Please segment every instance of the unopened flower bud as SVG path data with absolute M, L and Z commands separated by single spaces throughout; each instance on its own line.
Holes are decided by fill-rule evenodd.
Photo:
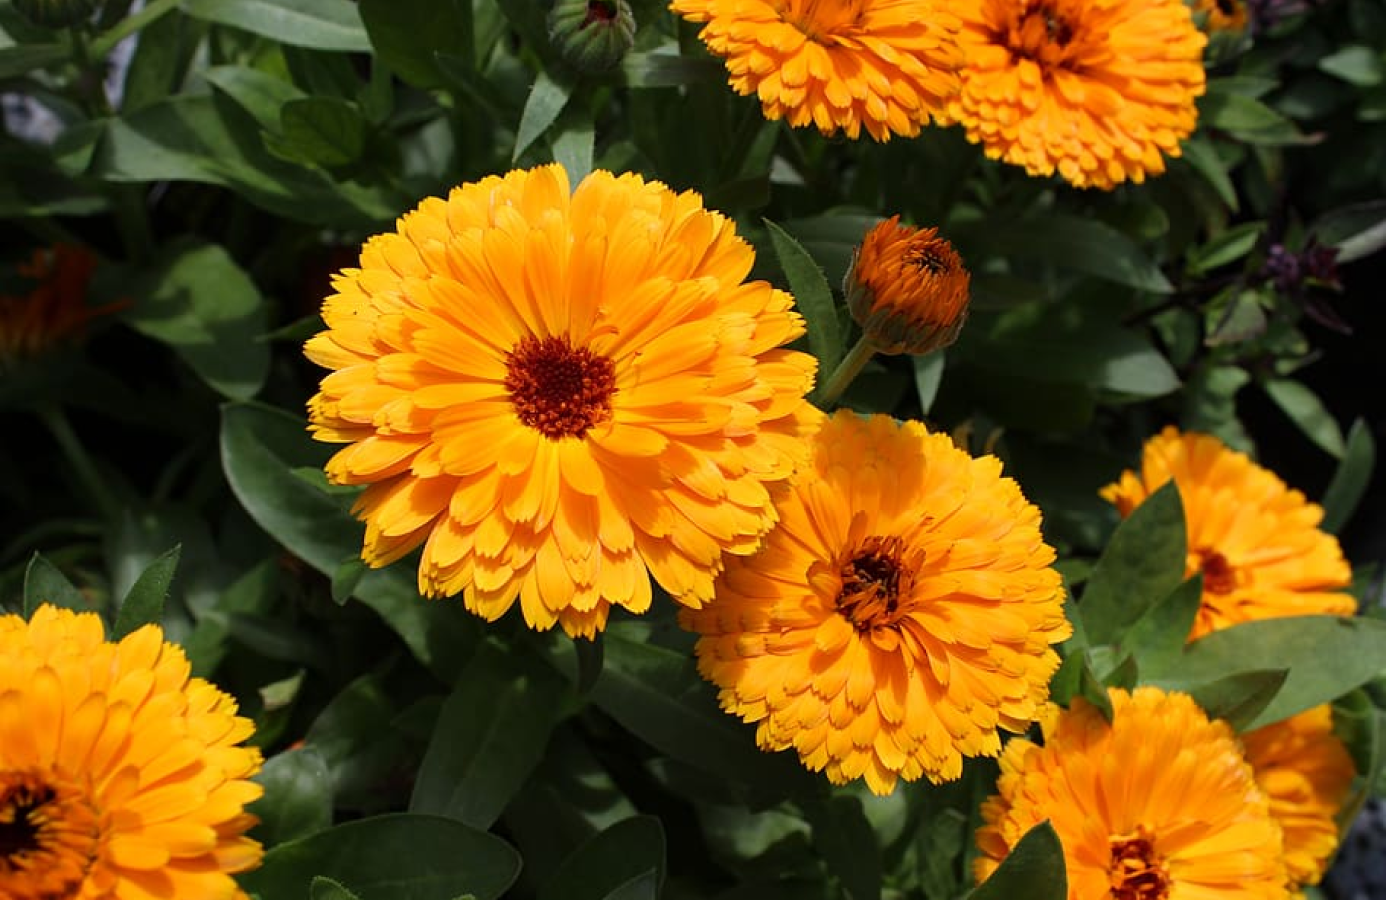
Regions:
M 13 0 L 14 9 L 32 23 L 49 28 L 64 28 L 89 19 L 97 6 L 97 0 Z
M 548 16 L 549 37 L 564 59 L 580 71 L 593 73 L 608 70 L 617 65 L 633 45 L 636 25 L 629 0 L 556 0 Z
M 919 229 L 901 225 L 898 215 L 878 224 L 867 235 L 855 253 L 844 287 L 849 309 L 875 351 L 887 354 L 925 354 L 952 344 L 966 319 L 969 300 L 970 275 L 948 240 L 939 237 L 936 228 Z

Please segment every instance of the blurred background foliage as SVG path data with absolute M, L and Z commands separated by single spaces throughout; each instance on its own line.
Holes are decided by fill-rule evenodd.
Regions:
M 1140 442 L 1168 421 L 1222 436 L 1322 502 L 1355 567 L 1365 613 L 1381 615 L 1386 497 L 1371 471 L 1386 422 L 1386 324 L 1380 303 L 1386 223 L 1386 7 L 1380 0 L 1252 0 L 1248 31 L 1213 35 L 1198 130 L 1164 176 L 1109 192 L 1080 191 L 989 161 L 955 129 L 927 129 L 917 140 L 845 141 L 763 120 L 758 103 L 729 92 L 723 68 L 658 0 L 634 0 L 635 46 L 609 71 L 579 71 L 547 38 L 547 4 L 526 0 L 114 0 L 0 0 L 0 79 L 6 127 L 0 141 L 0 212 L 6 297 L 29 288 L 15 266 L 45 245 L 83 245 L 96 254 L 81 337 L 4 351 L 0 368 L 0 596 L 11 609 L 43 597 L 113 615 L 146 578 L 173 580 L 161 621 L 203 674 L 238 696 L 268 759 L 257 835 L 272 849 L 244 886 L 264 897 L 786 898 L 951 897 L 966 893 L 977 801 L 994 785 L 994 764 L 974 760 L 956 784 L 913 784 L 884 799 L 827 784 L 784 755 L 764 755 L 700 680 L 667 601 L 642 619 L 618 618 L 596 643 L 527 632 L 514 616 L 486 629 L 457 603 L 419 601 L 409 564 L 368 572 L 359 561 L 362 528 L 347 514 L 353 492 L 326 485 L 320 468 L 330 450 L 307 439 L 302 408 L 320 374 L 301 357 L 333 270 L 353 264 L 360 243 L 423 198 L 480 176 L 556 159 L 577 179 L 593 168 L 631 170 L 701 194 L 759 248 L 757 275 L 796 290 L 820 361 L 839 359 L 855 328 L 833 293 L 866 229 L 886 215 L 941 228 L 974 273 L 971 321 L 946 355 L 877 358 L 847 393 L 847 406 L 925 419 L 977 452 L 996 452 L 1042 511 L 1072 585 L 1085 580 L 1118 521 L 1096 490 L 1138 459 Z M 1367 780 L 1358 801 L 1376 792 L 1383 733 L 1369 657 L 1367 674 L 1324 674 L 1317 693 L 1369 683 L 1338 709 Z M 1058 694 L 1114 678 L 1076 642 Z M 88 9 L 56 26 L 34 24 L 33 7 L 60 14 L 68 4 Z M 1306 659 L 1375 652 L 1326 639 Z M 1134 521 L 1132 535 L 1158 544 L 1161 525 Z M 1232 670 L 1229 655 L 1207 665 L 1210 682 Z

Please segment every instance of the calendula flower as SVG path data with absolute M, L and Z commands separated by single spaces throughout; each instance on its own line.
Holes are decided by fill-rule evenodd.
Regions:
M 771 751 L 793 748 L 807 767 L 839 784 L 862 777 L 874 793 L 889 793 L 899 779 L 942 781 L 959 777 L 963 756 L 996 755 L 1001 747 L 998 729 L 1021 731 L 1042 711 L 1059 658 L 1050 646 L 1070 636 L 1059 576 L 1051 566 L 1055 553 L 1040 538 L 1040 516 L 993 457 L 974 459 L 919 423 L 841 411 L 825 422 L 813 442 L 814 459 L 779 503 L 781 521 L 755 555 L 730 560 L 712 605 L 680 613 L 682 625 L 700 634 L 695 648 L 700 672 L 717 687 L 723 709 L 757 725 L 758 744 Z
M 700 196 L 628 175 L 594 172 L 571 193 L 564 169 L 551 165 L 460 186 L 445 199 L 428 198 L 391 232 L 367 241 L 358 268 L 343 270 L 322 310 L 328 329 L 307 343 L 307 356 L 332 370 L 309 405 L 312 431 L 319 440 L 349 444 L 326 465 L 332 482 L 367 485 L 355 508 L 367 524 L 363 557 L 373 567 L 388 564 L 423 544 L 418 585 L 426 596 L 463 594 L 468 608 L 490 620 L 501 616 L 518 599 L 528 624 L 588 636 L 603 627 L 612 604 L 640 613 L 651 603 L 650 574 L 675 597 L 693 606 L 708 601 L 725 553 L 749 554 L 776 519 L 771 492 L 807 453 L 803 437 L 819 415 L 802 398 L 813 385 L 814 360 L 782 347 L 804 331 L 789 295 L 761 281 L 745 282 L 754 254 L 725 217 L 702 208 Z
M 1070 900 L 1177 900 L 1181 898 L 1287 898 L 1280 829 L 1228 725 L 1210 720 L 1188 695 L 1141 686 L 1132 693 L 1112 688 L 1113 719 L 1109 725 L 1098 710 L 1080 698 L 1045 731 L 1043 746 L 1024 739 L 1011 739 L 1002 755 L 997 794 L 982 803 L 974 875 L 985 882 L 1029 829 L 1048 819 L 1062 842 Z
M 95 308 L 87 304 L 87 290 L 97 262 L 93 254 L 82 246 L 61 244 L 51 248 L 35 250 L 28 260 L 16 267 L 17 280 L 28 289 L 25 293 L 0 294 L 0 368 L 41 354 L 55 345 L 78 336 L 93 317 L 112 311 L 122 304 L 115 303 Z
M 1351 583 L 1351 571 L 1335 538 L 1317 528 L 1323 517 L 1321 506 L 1308 502 L 1300 491 L 1289 489 L 1279 477 L 1207 434 L 1181 433 L 1171 425 L 1145 443 L 1141 472 L 1127 471 L 1100 492 L 1125 517 L 1157 489 L 1173 478 L 1178 488 L 1185 514 L 1188 552 L 1186 574 L 1203 573 L 1203 600 L 1189 639 L 1241 622 L 1275 617 L 1314 614 L 1352 615 L 1356 609 L 1354 597 L 1340 590 Z
M 1164 157 L 1180 155 L 1179 142 L 1196 128 L 1195 98 L 1206 89 L 1202 55 L 1206 42 L 1182 0 L 962 0 L 950 6 L 963 22 L 959 38 L 964 62 L 959 72 L 962 87 L 949 113 L 965 127 L 968 140 L 982 145 L 987 156 L 1023 167 L 1033 176 L 1059 175 L 1076 186 L 1109 189 L 1126 180 L 1142 182 L 1146 175 L 1164 172 Z
M 1271 813 L 1278 821 L 1284 834 L 1284 854 L 1289 877 L 1295 886 L 1318 884 L 1339 844 L 1339 835 L 1335 818 L 1349 794 L 1355 774 L 1354 763 L 1342 742 L 1334 735 L 1331 707 L 1326 704 L 1242 735 L 1245 754 L 1263 791 L 1268 795 Z
M 687 20 L 705 24 L 698 35 L 712 53 L 725 59 L 731 86 L 738 94 L 759 96 L 766 119 L 784 119 L 792 126 L 816 125 L 823 134 L 843 133 L 855 140 L 863 129 L 877 141 L 887 141 L 891 135 L 917 136 L 921 125 L 944 117 L 946 105 L 959 86 L 955 71 L 961 60 L 956 42 L 958 21 L 949 4 L 933 0 L 672 0 L 669 7 Z
M 933 228 L 921 229 L 900 225 L 898 215 L 875 226 L 866 236 L 856 252 L 846 280 L 845 293 L 851 313 L 875 351 L 886 354 L 925 354 L 953 343 L 967 316 L 970 276 L 952 245 Z
M 234 700 L 207 682 L 189 675 L 189 664 L 181 649 L 165 642 L 158 626 L 145 626 L 115 643 L 106 642 L 99 616 L 41 605 L 28 623 L 14 615 L 0 616 L 0 896 L 10 900 L 245 900 L 231 875 L 259 865 L 261 846 L 243 835 L 257 821 L 243 809 L 262 792 L 249 778 L 261 767 L 259 751 L 241 745 L 253 732 L 251 721 L 237 716 Z
M 1194 7 L 1195 13 L 1203 15 L 1206 29 L 1210 32 L 1219 31 L 1229 31 L 1240 32 L 1245 30 L 1248 20 L 1247 8 L 1242 0 L 1196 0 Z

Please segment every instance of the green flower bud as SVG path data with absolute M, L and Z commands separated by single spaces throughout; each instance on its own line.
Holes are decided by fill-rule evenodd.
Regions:
M 52 28 L 64 28 L 89 19 L 98 5 L 98 0 L 13 0 L 13 6 L 24 18 L 37 25 Z
M 557 0 L 548 16 L 549 37 L 564 59 L 580 71 L 594 73 L 608 70 L 617 65 L 633 45 L 636 25 L 630 3 L 626 0 Z

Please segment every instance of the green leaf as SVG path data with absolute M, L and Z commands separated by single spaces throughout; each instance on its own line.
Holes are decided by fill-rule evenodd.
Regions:
M 125 321 L 141 333 L 171 345 L 208 385 L 226 397 L 245 400 L 260 391 L 269 371 L 269 347 L 259 339 L 265 328 L 265 308 L 258 288 L 220 245 L 211 245 L 178 248 L 161 262 L 147 291 L 141 289 L 139 299 L 123 315 Z
M 1335 209 L 1318 218 L 1309 229 L 1309 233 L 1317 237 L 1320 242 L 1338 249 L 1337 262 L 1343 264 L 1371 255 L 1386 246 L 1386 198 L 1353 204 Z
M 833 374 L 844 353 L 843 338 L 839 331 L 837 305 L 823 271 L 800 243 L 784 229 L 767 219 L 765 223 L 775 252 L 798 310 L 805 318 L 810 352 L 818 359 L 820 382 Z
M 1045 821 L 1031 828 L 1012 849 L 991 876 L 968 894 L 965 900 L 1065 900 L 1068 894 L 1066 872 L 1062 845 L 1052 825 Z
M 971 236 L 971 242 L 986 248 L 989 255 L 1018 260 L 1033 260 L 1154 293 L 1170 293 L 1174 288 L 1159 268 L 1140 247 L 1123 233 L 1098 220 L 1059 213 L 1026 217 L 1001 224 L 990 220 L 984 226 L 973 226 L 976 231 L 959 232 L 959 239 L 965 233 Z
M 198 72 L 203 79 L 235 101 L 265 129 L 275 129 L 279 127 L 282 108 L 291 101 L 305 99 L 307 95 L 290 81 L 280 78 L 257 69 L 232 65 L 222 65 L 209 68 Z
M 287 44 L 315 49 L 365 53 L 372 49 L 356 5 L 348 0 L 182 0 L 182 10 L 192 17 L 238 28 Z
M 377 58 L 404 81 L 418 88 L 435 88 L 443 86 L 445 79 L 434 55 L 440 52 L 452 53 L 461 50 L 465 58 L 472 42 L 471 25 L 472 3 L 467 0 L 358 0 L 360 15 Z
M 573 851 L 544 882 L 538 891 L 537 900 L 609 900 L 634 882 L 640 882 L 650 876 L 649 883 L 655 890 L 654 897 L 663 882 L 666 868 L 665 834 L 659 819 L 653 816 L 635 816 L 616 823 L 595 835 Z M 630 893 L 631 897 L 647 895 Z
M 1183 652 L 1166 670 L 1146 672 L 1146 681 L 1165 687 L 1187 691 L 1235 674 L 1288 670 L 1284 685 L 1266 707 L 1245 726 L 1250 729 L 1274 722 L 1337 698 L 1379 675 L 1386 656 L 1386 622 L 1366 617 L 1341 617 L 1321 615 L 1279 618 L 1247 622 L 1213 632 L 1188 645 Z
M 363 116 L 355 104 L 335 97 L 320 96 L 289 100 L 280 110 L 280 131 L 268 133 L 264 136 L 270 151 L 292 161 L 326 167 L 345 166 L 358 160 L 365 148 L 367 127 Z
M 1284 668 L 1240 672 L 1194 686 L 1188 691 L 1194 699 L 1211 717 L 1224 720 L 1237 732 L 1245 731 L 1283 686 L 1288 674 Z
M 1340 427 L 1319 398 L 1301 382 L 1290 379 L 1269 379 L 1261 383 L 1262 387 L 1271 399 L 1313 443 L 1337 459 L 1342 460 L 1347 450 Z
M 516 162 L 522 153 L 554 123 L 567 104 L 572 92 L 572 83 L 556 80 L 545 71 L 540 71 L 528 95 L 517 131 L 515 147 L 512 154 L 512 165 Z
M 879 900 L 882 888 L 881 853 L 876 835 L 864 814 L 861 801 L 854 796 L 834 795 L 821 802 L 807 805 L 806 811 L 813 829 L 813 842 L 832 875 L 839 881 L 846 896 L 852 900 Z
M 1222 89 L 1217 78 L 1209 82 L 1207 91 L 1198 101 L 1200 127 L 1219 130 L 1245 143 L 1272 146 L 1306 143 L 1306 138 L 1292 122 L 1265 104 L 1251 97 Z
M 1263 235 L 1266 226 L 1263 221 L 1241 223 L 1217 234 L 1205 244 L 1193 249 L 1188 256 L 1188 268 L 1191 274 L 1198 275 L 1242 259 L 1253 250 Z
M 920 403 L 922 415 L 928 415 L 939 390 L 945 365 L 945 351 L 939 350 L 928 354 L 912 356 L 912 362 L 916 392 Z
M 63 44 L 28 44 L 0 47 L 0 79 L 7 79 L 22 76 L 32 71 L 67 62 L 71 55 L 70 50 Z
M 1267 326 L 1266 306 L 1265 301 L 1268 295 L 1264 288 L 1247 289 L 1235 284 L 1225 289 L 1208 304 L 1205 311 L 1206 322 L 1204 342 L 1209 348 L 1239 343 L 1256 338 L 1264 334 Z
M 361 900 L 358 896 L 334 880 L 323 876 L 317 876 L 312 879 L 309 896 L 310 900 Z
M 1380 51 L 1364 45 L 1347 45 L 1320 59 L 1318 63 L 1319 69 L 1358 87 L 1372 87 L 1382 83 L 1386 78 L 1386 68 Z
M 260 868 L 239 876 L 242 888 L 269 898 L 303 897 L 315 877 L 326 876 L 362 898 L 383 897 L 392 900 L 452 900 L 462 893 L 472 893 L 480 900 L 496 900 L 511 886 L 520 870 L 520 858 L 513 848 L 498 838 L 445 818 L 405 814 L 393 814 L 344 823 L 313 835 L 269 849 Z
M 484 830 L 493 824 L 542 758 L 566 687 L 550 669 L 527 669 L 511 656 L 484 644 L 458 679 L 454 691 L 444 703 L 415 782 L 409 811 L 444 816 Z
M 1140 671 L 1166 670 L 1182 652 L 1200 609 L 1203 589 L 1202 574 L 1197 574 L 1175 588 L 1164 598 L 1150 607 L 1131 627 L 1121 639 L 1120 647 L 1133 655 Z
M 1337 534 L 1350 519 L 1365 493 L 1371 479 L 1375 463 L 1375 442 L 1370 429 L 1362 419 L 1358 418 L 1353 423 L 1348 434 L 1345 451 L 1322 499 L 1324 517 L 1320 527 L 1330 533 Z
M 560 133 L 552 140 L 553 160 L 562 164 L 572 184 L 576 185 L 592 171 L 595 135 L 593 123 L 589 115 L 580 121 L 566 122 Z
M 1239 202 L 1237 192 L 1228 173 L 1229 167 L 1219 156 L 1212 142 L 1204 137 L 1195 135 L 1182 143 L 1183 158 L 1188 164 L 1215 191 L 1220 201 L 1233 213 L 1239 212 Z
M 719 60 L 706 56 L 697 57 L 679 55 L 671 44 L 670 48 L 646 53 L 629 53 L 622 60 L 621 69 L 630 88 L 660 88 L 705 83 L 718 83 L 726 78 L 725 67 Z
M 647 870 L 614 889 L 604 896 L 604 900 L 657 900 L 659 889 L 657 873 L 651 870 Z
M 1119 643 L 1125 631 L 1151 608 L 1169 595 L 1184 579 L 1186 548 L 1184 513 L 1178 490 L 1172 480 L 1152 494 L 1119 525 L 1090 575 L 1079 603 L 1079 610 L 1089 639 L 1094 645 Z
M 268 758 L 254 780 L 263 786 L 266 793 L 248 809 L 260 819 L 253 835 L 269 846 L 275 846 L 326 830 L 332 823 L 333 796 L 332 781 L 326 761 L 316 748 L 310 746 L 277 754 Z
M 112 639 L 117 640 L 148 624 L 157 624 L 161 622 L 169 588 L 177 568 L 181 552 L 181 544 L 174 547 L 153 561 L 138 577 L 120 604 L 112 631 Z
M 78 611 L 92 611 L 92 604 L 53 564 L 40 554 L 34 553 L 26 567 L 23 590 L 23 611 L 26 618 L 31 617 L 40 605 L 46 604 Z

